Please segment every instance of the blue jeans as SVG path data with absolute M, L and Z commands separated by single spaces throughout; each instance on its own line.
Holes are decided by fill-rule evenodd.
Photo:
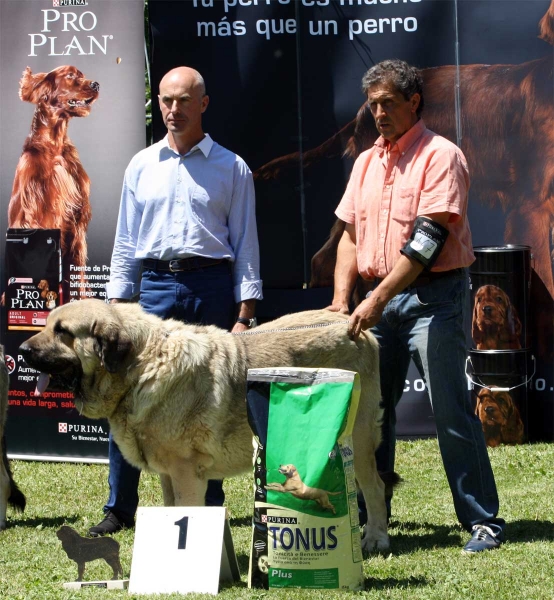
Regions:
M 199 270 L 175 273 L 144 270 L 142 276 L 139 303 L 145 311 L 165 319 L 171 318 L 185 322 L 219 326 L 224 329 L 230 330 L 234 322 L 236 307 L 233 291 L 233 284 L 230 263 L 225 262 Z M 140 470 L 127 463 L 110 433 L 109 440 L 109 476 L 108 481 L 110 489 L 109 499 L 104 507 L 104 512 L 111 511 L 128 526 L 133 523 L 138 503 L 138 487 Z M 206 506 L 221 506 L 225 500 L 221 481 L 209 480 L 205 498 Z
M 469 531 L 476 524 L 488 525 L 502 539 L 505 525 L 504 520 L 497 518 L 499 504 L 496 486 L 485 443 L 481 423 L 472 408 L 465 373 L 465 363 L 468 352 L 469 288 L 466 270 L 438 279 L 420 287 L 404 290 L 388 303 L 380 321 L 372 330 L 379 343 L 380 351 L 380 376 L 384 413 L 382 429 L 383 441 L 376 454 L 378 470 L 385 472 L 394 470 L 396 433 L 396 407 L 402 395 L 411 357 L 427 385 L 435 419 L 439 447 L 459 522 Z

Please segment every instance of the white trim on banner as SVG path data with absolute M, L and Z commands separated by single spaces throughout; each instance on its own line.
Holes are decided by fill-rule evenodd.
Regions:
M 100 459 L 84 457 L 64 457 L 58 456 L 38 455 L 16 454 L 7 453 L 8 459 L 15 460 L 37 461 L 46 462 L 65 462 L 76 463 L 99 464 L 107 464 L 109 463 L 108 459 Z

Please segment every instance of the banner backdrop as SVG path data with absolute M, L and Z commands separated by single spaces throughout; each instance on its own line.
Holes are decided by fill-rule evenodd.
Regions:
M 131 157 L 145 145 L 143 0 L 1 0 L 0 5 L 0 72 L 2 76 L 0 126 L 3 141 L 0 150 L 0 230 L 10 230 L 0 263 L 0 292 L 4 294 L 1 334 L 10 373 L 9 412 L 6 445 L 11 456 L 71 459 L 103 460 L 107 457 L 108 423 L 81 418 L 74 406 L 71 395 L 47 391 L 41 398 L 33 395 L 38 373 L 26 367 L 18 353 L 18 346 L 43 324 L 49 311 L 55 306 L 84 297 L 104 298 L 116 225 L 123 173 Z M 57 268 L 55 249 L 61 253 L 62 269 Z
M 521 244 L 531 246 L 533 254 L 530 341 L 537 363 L 529 409 L 534 439 L 554 437 L 553 275 L 551 252 L 554 211 L 552 203 L 554 140 L 554 94 L 553 79 L 554 7 L 549 0 L 149 0 L 153 47 L 152 84 L 155 91 L 161 76 L 171 68 L 183 64 L 199 69 L 206 81 L 211 104 L 204 117 L 206 130 L 220 143 L 241 155 L 255 173 L 264 299 L 259 305 L 258 314 L 264 320 L 291 311 L 325 306 L 331 298 L 336 246 L 341 231 L 335 227 L 334 211 L 345 188 L 354 157 L 373 143 L 376 133 L 371 119 L 361 109 L 365 103 L 360 88 L 362 74 L 373 64 L 387 58 L 401 58 L 423 69 L 426 105 L 423 116 L 428 126 L 461 146 L 469 161 L 472 178 L 469 209 L 474 245 Z M 423 381 L 411 369 L 399 415 L 398 432 L 405 435 L 433 434 L 434 427 Z M 159 139 L 166 133 L 158 111 L 153 110 L 154 138 Z

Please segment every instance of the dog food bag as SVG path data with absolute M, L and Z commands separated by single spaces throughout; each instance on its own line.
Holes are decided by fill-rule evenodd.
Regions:
M 249 423 L 254 433 L 255 449 L 254 458 L 255 498 L 249 574 L 249 587 L 268 588 L 361 589 L 363 581 L 361 541 L 353 460 L 352 434 L 359 398 L 360 386 L 358 373 L 336 369 L 269 368 L 249 370 L 247 384 L 247 408 Z
M 6 276 L 7 280 L 6 295 L 7 325 L 9 330 L 38 330 L 45 326 L 49 311 L 61 304 L 61 266 L 60 229 L 21 229 L 9 228 L 6 237 Z

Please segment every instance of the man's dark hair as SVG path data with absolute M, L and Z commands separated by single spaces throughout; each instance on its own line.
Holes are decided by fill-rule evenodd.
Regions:
M 367 96 L 369 88 L 378 84 L 392 84 L 408 101 L 417 92 L 420 96 L 420 103 L 416 112 L 419 117 L 424 107 L 423 86 L 423 80 L 419 70 L 405 62 L 398 59 L 389 59 L 381 62 L 375 65 L 366 72 L 362 79 L 362 91 Z

